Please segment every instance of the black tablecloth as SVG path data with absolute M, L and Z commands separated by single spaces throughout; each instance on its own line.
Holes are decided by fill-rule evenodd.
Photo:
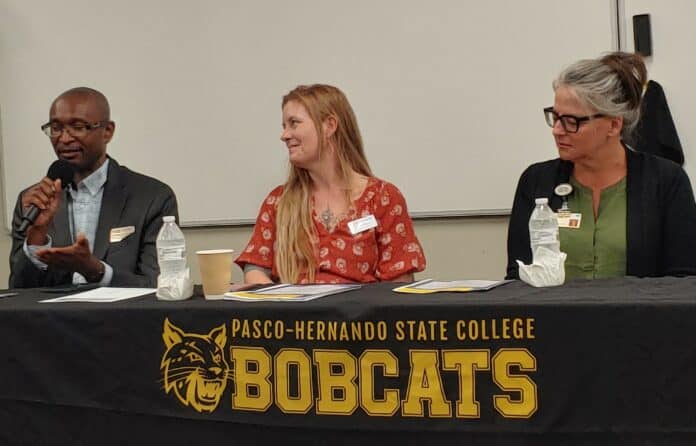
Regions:
M 406 444 L 453 440 L 481 444 L 696 444 L 696 349 L 692 346 L 696 324 L 696 278 L 628 279 L 570 283 L 556 288 L 538 289 L 516 282 L 487 292 L 408 295 L 392 293 L 393 284 L 366 285 L 362 289 L 302 303 L 207 301 L 198 296 L 184 302 L 161 302 L 152 295 L 116 303 L 38 303 L 57 294 L 23 289 L 18 296 L 0 299 L 0 338 L 5 359 L 0 371 L 0 444 L 91 444 L 192 444 L 200 441 L 314 443 L 375 443 L 396 440 Z

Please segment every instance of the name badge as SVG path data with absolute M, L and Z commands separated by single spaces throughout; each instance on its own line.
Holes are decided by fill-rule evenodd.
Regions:
M 355 235 L 375 227 L 377 227 L 378 224 L 373 214 L 348 222 L 348 227 L 352 235 Z
M 130 235 L 135 232 L 135 226 L 124 226 L 126 227 L 112 228 L 110 232 L 110 243 L 114 243 L 122 241 Z
M 558 213 L 557 217 L 559 228 L 579 229 L 581 224 L 582 214 L 580 213 L 573 213 L 567 212 L 569 213 Z

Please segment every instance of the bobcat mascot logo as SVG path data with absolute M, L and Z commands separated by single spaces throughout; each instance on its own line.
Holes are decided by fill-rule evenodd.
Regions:
M 217 408 L 231 374 L 230 368 L 224 357 L 224 351 L 227 340 L 225 324 L 213 329 L 206 335 L 185 332 L 174 325 L 166 317 L 164 324 L 162 337 L 167 350 L 163 356 L 160 367 L 163 379 L 164 391 L 169 394 L 172 390 L 181 403 L 192 408 L 201 413 L 211 413 Z

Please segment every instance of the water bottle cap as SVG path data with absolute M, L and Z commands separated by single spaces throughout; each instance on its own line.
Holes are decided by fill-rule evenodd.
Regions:
M 175 221 L 175 217 L 173 216 L 163 216 L 163 221 L 166 223 L 173 222 Z
M 539 205 L 540 204 L 548 204 L 548 198 L 536 198 L 535 200 L 535 204 Z

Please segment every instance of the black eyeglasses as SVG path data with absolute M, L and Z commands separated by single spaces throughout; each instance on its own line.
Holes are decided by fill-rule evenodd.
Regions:
M 549 126 L 553 128 L 559 119 L 563 128 L 567 133 L 577 133 L 581 123 L 600 117 L 605 117 L 605 114 L 596 114 L 588 116 L 560 115 L 551 107 L 548 107 L 543 109 L 546 121 Z
M 64 124 L 57 122 L 50 122 L 41 126 L 41 130 L 50 138 L 54 139 L 60 137 L 63 131 L 67 131 L 67 133 L 76 138 L 83 138 L 91 131 L 98 128 L 103 127 L 111 121 L 100 121 L 92 124 L 79 121 L 77 121 L 70 124 Z

